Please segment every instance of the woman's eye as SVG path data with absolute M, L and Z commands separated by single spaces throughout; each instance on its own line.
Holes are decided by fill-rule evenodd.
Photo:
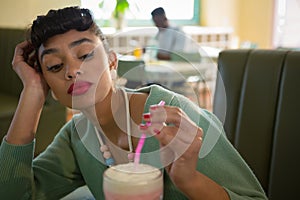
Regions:
M 94 56 L 94 51 L 92 51 L 89 53 L 79 57 L 81 60 L 86 60 Z
M 63 65 L 63 63 L 59 64 L 51 66 L 47 66 L 47 71 L 56 72 L 60 71 L 62 69 Z

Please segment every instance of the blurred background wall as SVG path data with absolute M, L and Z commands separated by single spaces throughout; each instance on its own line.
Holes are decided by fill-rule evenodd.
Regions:
M 204 26 L 232 26 L 234 30 L 234 38 L 237 43 L 245 41 L 251 41 L 261 48 L 271 48 L 272 40 L 273 20 L 274 0 L 253 0 L 249 1 L 245 0 L 200 0 L 200 18 L 201 20 L 199 25 Z M 14 0 L 4 0 L 1 2 L 0 15 L 0 28 L 24 28 L 28 26 L 37 15 L 44 14 L 50 9 L 73 5 L 80 5 L 80 0 L 52 0 L 48 1 L 44 0 L 28 0 L 24 1 Z

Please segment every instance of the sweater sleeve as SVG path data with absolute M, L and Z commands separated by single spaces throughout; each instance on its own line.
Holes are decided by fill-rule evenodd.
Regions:
M 34 148 L 35 141 L 32 142 L 26 145 L 19 146 L 10 144 L 5 141 L 5 136 L 0 147 L 0 197 L 4 199 L 31 199 L 32 190 L 32 183 L 33 177 L 31 172 L 32 167 L 32 163 Z
M 224 132 L 222 123 L 218 120 L 216 116 L 210 112 L 202 109 L 192 103 L 186 98 L 180 95 L 173 99 L 172 104 L 181 107 L 198 126 L 202 128 L 204 132 L 204 140 L 199 154 L 199 158 L 197 166 L 197 170 L 199 171 L 213 180 L 223 187 L 227 192 L 232 200 L 258 200 L 267 199 L 267 198 L 258 180 L 250 168 L 237 151 L 231 144 L 227 138 L 225 132 Z
M 29 144 L 18 146 L 9 144 L 4 140 L 0 148 L 0 164 L 1 168 L 0 185 L 0 196 L 4 199 L 59 199 L 85 183 L 84 182 L 82 177 L 72 150 L 72 146 L 70 141 L 71 127 L 71 121 L 63 127 L 46 150 L 33 160 L 34 146 L 35 141 Z

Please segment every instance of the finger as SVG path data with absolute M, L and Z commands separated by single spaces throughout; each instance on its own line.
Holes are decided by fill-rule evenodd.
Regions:
M 23 57 L 24 51 L 24 50 L 28 44 L 30 42 L 26 41 L 24 41 L 22 42 L 17 45 L 16 45 L 13 59 L 12 64 L 14 67 L 15 65 L 15 64 L 21 61 L 24 61 L 24 55 Z
M 161 144 L 165 146 L 169 144 L 174 140 L 180 140 L 180 142 L 188 144 L 191 143 L 192 139 L 191 138 L 191 134 L 187 133 L 185 133 L 177 127 L 175 126 L 162 126 L 160 129 L 160 126 L 156 124 L 152 124 L 154 125 L 151 125 L 150 130 L 153 129 L 154 134 L 155 132 L 156 137 L 161 143 Z
M 202 143 L 203 130 L 198 127 L 196 132 L 188 133 L 180 129 L 175 126 L 167 126 L 160 123 L 152 123 L 150 127 L 145 124 L 140 124 L 140 128 L 142 131 L 151 135 L 155 135 L 159 142 L 161 147 L 160 151 L 161 157 L 162 166 L 166 166 L 180 158 L 180 160 L 192 159 L 197 160 L 199 151 L 201 147 Z
M 24 41 L 16 45 L 15 52 L 16 55 L 22 55 L 23 54 L 25 49 L 29 46 L 30 43 L 28 41 Z
M 157 106 L 152 106 L 150 107 L 150 111 L 151 121 L 154 122 L 166 122 L 173 123 L 177 124 L 175 122 L 179 123 L 182 115 L 182 113 L 180 109 L 178 107 L 161 105 L 162 106 L 155 105 Z
M 168 148 L 171 148 L 177 156 L 178 156 L 182 155 L 191 144 L 193 141 L 195 137 L 195 134 L 186 133 L 176 127 L 165 127 L 161 130 L 160 134 L 156 134 L 155 138 L 156 137 L 159 140 L 163 147 L 164 146 L 168 146 Z
M 172 134 L 177 131 L 175 127 L 163 127 L 162 132 L 161 130 L 160 134 L 155 135 L 155 136 L 159 141 L 161 145 L 160 153 L 161 155 L 161 160 L 165 167 L 166 166 L 175 161 L 181 162 L 182 161 L 189 161 L 195 164 L 202 144 L 202 131 L 200 128 L 197 134 L 192 137 L 189 138 L 189 140 L 183 139 L 177 136 L 180 134 L 184 135 L 181 133 L 177 133 L 176 135 Z M 190 134 L 185 134 L 188 135 L 192 135 Z
M 200 133 L 195 136 L 194 138 L 190 144 L 183 143 L 179 140 L 173 139 L 171 143 L 170 141 L 170 144 L 166 146 L 174 152 L 174 161 L 188 163 L 195 165 L 197 164 L 198 157 L 202 144 L 203 139 L 202 138 Z
M 164 128 L 164 133 L 176 136 L 179 139 L 186 143 L 190 143 L 193 139 L 197 133 L 199 127 L 194 124 L 196 123 L 193 122 L 180 110 L 169 107 L 170 108 L 172 108 L 168 111 L 168 115 L 165 117 L 160 117 L 164 114 L 159 110 L 166 110 L 169 108 L 163 109 L 158 109 L 157 107 L 156 111 L 149 113 L 144 114 L 144 119 L 149 127 L 150 131 L 148 132 L 154 135 L 159 134 L 162 130 L 163 126 L 167 126 L 168 127 Z M 168 117 L 171 116 L 178 115 L 180 116 L 174 117 Z M 169 122 L 167 125 L 163 122 Z M 172 127 L 177 127 L 175 128 L 170 128 Z M 178 113 L 176 114 L 173 113 Z M 174 120 L 171 119 L 176 119 Z
M 199 131 L 194 139 L 187 150 L 186 151 L 184 155 L 184 156 L 188 158 L 192 157 L 196 155 L 198 159 L 198 157 L 203 141 L 203 133 L 200 131 Z
M 153 123 L 164 123 L 174 125 L 188 132 L 191 127 L 196 127 L 196 124 L 192 121 L 189 118 L 184 112 L 183 110 L 177 107 L 171 106 L 155 106 L 154 109 L 150 106 L 150 112 L 146 114 L 147 118 L 144 118 L 145 121 Z
M 162 123 L 166 121 L 167 114 L 164 107 L 166 106 L 162 105 L 154 105 L 150 106 L 149 114 L 148 112 L 145 116 L 149 116 L 148 118 L 144 118 L 144 120 L 149 121 L 156 123 Z
M 157 134 L 160 134 L 161 131 L 165 125 L 164 123 L 159 123 L 143 124 L 143 123 L 139 125 L 139 127 L 140 131 L 149 135 L 153 136 Z
M 146 121 L 146 123 L 149 127 L 150 131 L 149 132 L 154 135 L 159 134 L 162 130 L 163 126 L 167 125 L 164 122 L 168 123 L 167 127 L 163 129 L 165 134 L 169 135 L 173 135 L 174 138 L 176 134 L 176 138 L 183 141 L 183 142 L 188 144 L 191 143 L 197 133 L 198 129 L 199 129 L 194 122 L 190 120 L 186 114 L 179 108 L 170 106 L 155 106 L 155 107 L 151 109 L 150 113 L 145 113 L 143 116 L 144 121 Z M 172 127 L 177 127 L 175 128 L 170 128 Z M 168 143 L 168 141 L 165 142 Z M 202 129 L 201 132 L 202 134 Z

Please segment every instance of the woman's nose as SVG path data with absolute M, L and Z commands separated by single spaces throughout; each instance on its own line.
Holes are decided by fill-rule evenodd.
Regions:
M 81 69 L 79 68 L 81 67 L 71 67 L 70 66 L 66 67 L 65 79 L 66 78 L 68 80 L 70 80 L 77 77 L 77 76 L 82 74 L 83 73 Z

